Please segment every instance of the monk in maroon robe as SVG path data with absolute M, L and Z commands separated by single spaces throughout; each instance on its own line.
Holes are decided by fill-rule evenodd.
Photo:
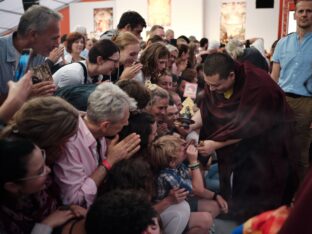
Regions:
M 248 63 L 240 64 L 234 62 L 230 56 L 219 53 L 208 55 L 204 67 L 206 87 L 204 99 L 200 103 L 200 111 L 194 115 L 195 124 L 191 128 L 201 128 L 200 139 L 204 140 L 204 144 L 198 147 L 199 153 L 203 155 L 208 155 L 215 150 L 217 151 L 220 179 L 220 186 L 221 194 L 229 201 L 231 214 L 238 220 L 244 220 L 261 212 L 275 208 L 290 201 L 296 186 L 291 167 L 290 161 L 294 153 L 292 129 L 293 120 L 291 111 L 285 100 L 284 93 L 266 72 Z

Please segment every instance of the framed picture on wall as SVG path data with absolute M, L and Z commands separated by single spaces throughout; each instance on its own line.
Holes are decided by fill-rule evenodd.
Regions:
M 158 25 L 165 26 L 171 26 L 171 0 L 147 0 L 148 2 L 148 26 Z
M 70 11 L 70 30 L 72 31 L 76 25 L 81 25 L 87 27 L 88 38 L 94 38 L 98 39 L 102 34 L 108 30 L 113 29 L 116 15 L 115 14 L 115 1 L 99 1 L 97 2 L 86 2 L 72 3 L 69 5 Z
M 113 28 L 113 8 L 94 8 L 93 11 L 94 29 L 94 33 L 102 33 Z
M 220 41 L 223 43 L 227 43 L 229 39 L 236 38 L 240 40 L 244 40 L 245 39 L 245 35 L 246 13 L 246 2 L 239 1 L 236 1 L 232 2 L 222 2 L 221 9 L 220 31 Z

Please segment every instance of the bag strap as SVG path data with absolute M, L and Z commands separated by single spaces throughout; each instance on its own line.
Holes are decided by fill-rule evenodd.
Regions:
M 88 83 L 87 82 L 88 75 L 86 65 L 85 67 L 84 63 L 80 62 L 76 62 L 78 63 L 82 66 L 84 73 L 84 84 Z

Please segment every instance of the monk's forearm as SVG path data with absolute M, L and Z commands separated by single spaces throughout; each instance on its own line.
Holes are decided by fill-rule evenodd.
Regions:
M 217 150 L 226 146 L 237 143 L 238 142 L 242 140 L 240 139 L 229 139 L 231 140 L 227 140 L 222 142 L 218 141 L 214 141 L 214 146 L 215 150 Z
M 190 130 L 196 130 L 202 127 L 202 119 L 201 114 L 199 109 L 194 115 L 192 118 L 192 119 L 195 123 L 191 125 L 190 126 Z

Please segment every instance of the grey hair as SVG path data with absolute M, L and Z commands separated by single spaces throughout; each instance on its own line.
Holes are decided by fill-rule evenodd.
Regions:
M 156 98 L 159 97 L 160 99 L 164 99 L 165 98 L 169 100 L 169 93 L 164 89 L 158 86 L 156 86 L 156 88 L 152 90 L 150 90 L 151 96 L 151 98 L 148 104 L 150 106 L 154 105 L 157 100 Z
M 48 23 L 53 19 L 59 21 L 62 19 L 62 15 L 55 11 L 44 6 L 34 5 L 28 9 L 22 16 L 18 25 L 18 26 L 17 30 L 20 35 L 26 35 L 26 33 L 30 30 L 34 30 L 39 32 L 43 32 L 47 27 Z
M 76 25 L 73 31 L 74 32 L 78 32 L 84 35 L 87 34 L 87 28 L 84 26 L 80 25 Z
M 124 109 L 128 106 L 130 111 L 134 111 L 137 106 L 136 100 L 128 96 L 126 92 L 125 92 L 116 85 L 108 82 L 104 82 L 96 87 L 95 91 L 91 93 L 88 99 L 87 116 L 90 120 L 96 123 L 102 120 L 108 120 L 113 122 L 113 123 L 117 122 L 123 118 L 124 114 Z
M 170 53 L 174 51 L 178 52 L 178 51 L 177 47 L 174 46 L 170 44 L 167 44 L 166 47 L 169 51 Z
M 244 44 L 240 41 L 237 39 L 233 39 L 229 41 L 225 47 L 226 52 L 234 59 L 236 59 L 244 53 Z

